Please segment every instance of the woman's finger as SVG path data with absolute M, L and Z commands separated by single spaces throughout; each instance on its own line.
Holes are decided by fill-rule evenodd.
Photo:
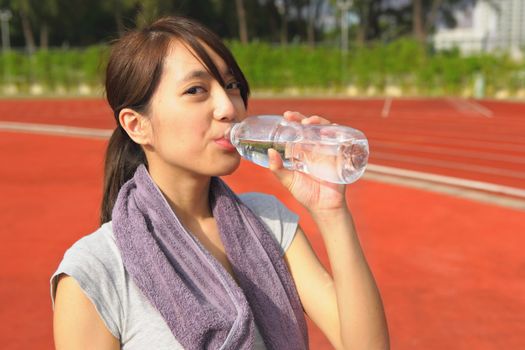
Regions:
M 321 124 L 325 125 L 327 124 L 331 124 L 331 122 L 327 119 L 316 115 L 306 118 L 302 119 L 301 122 L 303 124 Z
M 294 111 L 287 111 L 283 113 L 283 116 L 286 120 L 291 121 L 300 122 L 307 117 L 298 112 Z

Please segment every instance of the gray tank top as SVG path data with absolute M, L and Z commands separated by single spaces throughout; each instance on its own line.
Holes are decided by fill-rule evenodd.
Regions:
M 142 350 L 146 349 L 167 350 L 178 350 L 183 348 L 174 336 L 159 312 L 154 308 L 130 278 L 124 268 L 120 253 L 116 245 L 111 222 L 104 224 L 95 232 L 82 238 L 66 251 L 62 261 L 51 278 L 51 294 L 53 306 L 58 278 L 59 274 L 67 274 L 76 280 L 87 297 L 91 300 L 107 328 L 121 342 L 121 349 L 128 350 Z M 297 228 L 298 216 L 290 211 L 277 199 L 273 196 L 259 193 L 247 193 L 239 196 L 242 201 L 259 217 L 282 248 L 282 254 L 286 251 L 291 243 Z M 265 349 L 263 340 L 256 327 L 254 349 Z

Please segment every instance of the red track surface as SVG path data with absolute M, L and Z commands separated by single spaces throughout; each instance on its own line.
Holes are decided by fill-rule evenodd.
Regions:
M 381 290 L 389 323 L 393 349 L 525 349 L 525 261 L 522 248 L 525 244 L 525 212 L 514 210 L 424 191 L 362 180 L 349 187 L 349 200 L 364 248 Z M 99 140 L 0 132 L 0 153 L 3 165 L 0 169 L 0 216 L 1 220 L 0 313 L 2 349 L 48 349 L 52 347 L 51 311 L 48 279 L 67 248 L 78 238 L 96 229 L 100 197 L 102 158 L 106 141 Z M 499 102 L 481 102 L 493 112 L 490 118 L 456 101 L 436 100 L 423 101 L 393 100 L 388 117 L 381 117 L 385 101 L 311 100 L 252 100 L 251 113 L 280 113 L 287 109 L 327 115 L 335 122 L 349 124 L 365 131 L 370 140 L 372 153 L 371 162 L 524 188 L 525 130 L 524 105 Z M 109 111 L 101 100 L 29 100 L 9 101 L 0 101 L 0 119 L 21 122 L 46 123 L 101 128 L 114 127 Z M 301 222 L 324 263 L 328 263 L 318 233 L 308 216 L 266 171 L 244 162 L 240 169 L 226 180 L 238 191 L 263 191 L 277 195 L 293 210 L 302 216 Z M 328 349 L 327 341 L 313 328 L 311 344 L 313 349 Z
M 292 99 L 277 99 L 269 100 L 257 99 L 250 102 L 250 114 L 276 113 L 280 114 L 287 109 L 301 111 L 306 114 L 318 114 L 329 117 L 333 122 L 349 125 L 364 131 L 370 142 L 371 152 L 370 163 L 384 165 L 488 182 L 525 189 L 525 104 L 518 103 L 489 101 L 480 102 L 449 99 L 421 100 L 394 100 L 387 109 L 384 100 L 355 100 L 333 99 L 314 100 Z M 114 128 L 111 113 L 103 100 L 98 99 L 80 100 L 5 100 L 0 103 L 0 120 L 11 121 L 70 125 L 94 128 Z

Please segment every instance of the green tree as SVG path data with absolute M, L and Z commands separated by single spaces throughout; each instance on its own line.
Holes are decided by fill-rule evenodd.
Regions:
M 455 25 L 453 13 L 457 8 L 475 4 L 475 0 L 412 0 L 412 16 L 413 36 L 422 43 L 426 42 L 428 34 L 435 30 L 436 24 L 439 17 L 441 17 L 448 22 L 449 25 Z
M 24 35 L 26 49 L 29 54 L 31 54 L 35 51 L 36 47 L 32 26 L 32 20 L 34 20 L 35 16 L 32 5 L 30 0 L 10 0 L 10 6 L 13 11 L 18 14 L 21 21 L 23 35 Z
M 58 0 L 41 0 L 39 1 L 35 1 L 34 10 L 36 14 L 35 19 L 36 24 L 39 29 L 40 33 L 39 38 L 40 36 L 39 43 L 40 49 L 47 50 L 49 46 L 50 30 L 50 23 L 58 20 L 59 12 Z
M 136 0 L 111 0 L 109 1 L 102 2 L 102 11 L 111 13 L 114 19 L 114 22 L 118 36 L 122 36 L 126 29 L 126 25 L 124 20 L 124 16 L 133 10 L 136 4 Z
M 137 11 L 135 21 L 137 27 L 142 27 L 146 24 L 151 22 L 155 19 L 162 15 L 167 14 L 174 12 L 174 1 L 170 0 L 140 0 L 136 1 Z
M 470 6 L 475 3 L 475 0 L 412 0 L 407 3 L 384 0 L 353 0 L 351 10 L 358 20 L 353 30 L 354 36 L 357 42 L 361 44 L 377 40 L 390 41 L 411 33 L 420 42 L 425 42 L 429 34 L 433 32 L 439 19 L 451 26 L 455 25 L 453 18 L 453 12 L 462 7 Z M 330 0 L 330 4 L 333 8 L 337 8 L 339 0 Z
M 321 16 L 319 16 L 322 6 L 324 2 L 323 0 L 308 0 L 307 23 L 307 41 L 310 47 L 314 47 L 316 39 L 316 33 L 317 19 Z
M 238 22 L 239 32 L 239 37 L 241 42 L 245 44 L 248 42 L 248 34 L 246 17 L 246 13 L 244 4 L 244 0 L 236 0 L 236 6 Z

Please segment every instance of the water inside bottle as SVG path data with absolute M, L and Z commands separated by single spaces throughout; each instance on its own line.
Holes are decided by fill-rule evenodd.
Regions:
M 283 160 L 283 164 L 285 168 L 290 168 L 292 164 L 289 155 L 285 150 L 290 148 L 290 142 L 284 142 L 280 143 L 256 140 L 242 139 L 236 143 L 237 149 L 241 156 L 248 160 L 253 162 L 264 167 L 269 167 L 268 149 L 272 148 L 276 150 L 280 155 Z
M 357 140 L 345 142 L 281 142 L 283 143 L 266 141 L 242 139 L 238 141 L 237 148 L 240 154 L 246 159 L 262 166 L 267 167 L 269 162 L 267 153 L 269 148 L 275 149 L 280 155 L 283 160 L 284 168 L 298 170 L 324 180 L 336 183 L 350 183 L 356 181 L 362 174 L 365 170 L 368 158 L 368 144 L 366 140 Z
M 345 142 L 299 143 L 294 145 L 292 162 L 295 169 L 300 170 L 313 176 L 334 183 L 351 183 L 357 180 L 365 170 L 368 158 L 368 144 L 364 139 Z

